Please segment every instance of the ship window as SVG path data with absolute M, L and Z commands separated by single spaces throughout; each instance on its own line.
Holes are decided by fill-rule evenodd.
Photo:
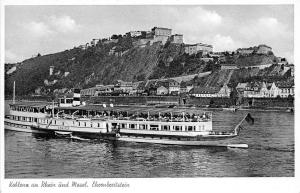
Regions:
M 69 104 L 73 102 L 72 99 L 66 99 L 66 103 Z
M 175 131 L 182 131 L 182 126 L 175 126 Z
M 64 122 L 62 122 L 63 127 L 64 126 Z
M 150 130 L 158 130 L 159 126 L 157 125 L 150 125 Z
M 37 122 L 37 118 L 34 118 L 34 122 Z
M 84 122 L 84 126 L 86 127 L 86 122 Z
M 91 122 L 90 127 L 93 127 L 93 123 L 92 124 Z
M 78 122 L 78 126 L 80 126 L 80 122 Z
M 141 124 L 139 125 L 139 129 L 146 130 L 147 129 L 147 125 Z
M 126 124 L 122 123 L 124 124 L 121 124 L 121 128 L 126 128 Z
M 170 130 L 170 126 L 168 125 L 163 125 L 162 128 L 163 131 L 169 131 Z
M 136 127 L 136 125 L 134 124 L 130 124 L 130 128 L 133 129 L 137 128 Z
M 56 125 L 56 121 L 55 119 L 55 123 Z
M 187 131 L 195 131 L 195 126 L 188 126 L 187 129 Z
M 100 127 L 100 123 L 98 123 L 98 127 Z

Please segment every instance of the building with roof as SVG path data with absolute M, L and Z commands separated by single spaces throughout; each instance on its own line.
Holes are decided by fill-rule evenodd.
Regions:
M 186 44 L 185 47 L 185 53 L 190 54 L 188 55 L 196 54 L 200 52 L 202 52 L 203 55 L 205 55 L 209 53 L 212 53 L 213 51 L 213 46 L 211 45 L 200 43 L 196 43 L 198 44 Z
M 175 35 L 171 35 L 170 40 L 171 43 L 178 44 L 182 44 L 183 42 L 183 35 L 181 34 L 173 34 Z
M 121 91 L 127 93 L 128 93 L 132 92 L 133 88 L 133 84 L 132 82 L 128 82 L 120 80 L 117 80 L 114 85 L 114 91 Z
M 259 54 L 267 54 L 272 51 L 272 48 L 266 45 L 262 44 L 260 45 L 259 45 L 257 50 L 256 53 Z
M 179 94 L 180 88 L 180 83 L 172 79 L 168 79 L 170 80 L 167 80 L 168 84 L 169 94 L 171 94 L 173 92 L 178 92 Z
M 274 98 L 278 96 L 280 96 L 280 92 L 281 92 L 279 88 L 278 88 L 274 82 L 271 84 L 272 85 L 268 87 L 269 93 L 269 97 Z
M 157 89 L 157 95 L 168 95 L 169 94 L 169 90 L 165 87 L 163 86 L 159 86 Z
M 156 42 L 162 42 L 163 46 L 165 44 L 171 35 L 172 31 L 172 29 L 160 27 L 155 27 L 151 29 L 153 36 L 153 43 Z
M 276 83 L 276 86 L 280 89 L 280 93 L 279 96 L 283 98 L 288 98 L 290 96 L 294 97 L 295 94 L 294 89 L 294 84 L 286 83 Z
M 289 97 L 289 95 L 293 97 L 294 95 L 294 85 L 289 83 L 277 82 L 279 83 L 272 82 L 274 83 L 256 82 L 251 82 L 249 83 L 239 83 L 236 88 L 236 89 L 241 97 L 242 96 L 246 98 L 275 98 L 279 96 L 283 98 L 285 98 Z
M 226 84 L 221 87 L 196 87 L 192 88 L 189 92 L 191 96 L 198 97 L 224 97 L 229 98 L 230 96 L 231 90 Z
M 114 85 L 96 85 L 97 89 L 98 88 L 95 93 L 96 96 L 111 95 L 111 94 L 114 90 Z

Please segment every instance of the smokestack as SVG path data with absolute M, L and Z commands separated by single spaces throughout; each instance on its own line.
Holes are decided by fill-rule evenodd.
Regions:
M 73 106 L 79 106 L 80 104 L 80 97 L 81 99 L 80 89 L 74 89 L 73 100 Z

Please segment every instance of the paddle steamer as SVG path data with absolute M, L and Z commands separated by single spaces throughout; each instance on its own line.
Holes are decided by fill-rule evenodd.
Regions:
M 60 109 L 63 113 L 53 118 L 38 118 L 37 125 L 33 126 L 33 130 L 48 131 L 49 133 L 60 134 L 64 133 L 91 139 L 106 139 L 122 141 L 150 143 L 181 145 L 204 146 L 233 146 L 227 143 L 229 138 L 233 138 L 238 136 L 244 120 L 253 121 L 253 119 L 248 113 L 231 131 L 221 132 L 213 131 L 212 118 L 212 112 L 202 112 L 198 110 L 180 109 L 152 108 L 153 109 L 138 107 L 103 107 L 99 106 L 90 106 L 63 108 Z M 234 146 L 247 147 L 245 144 Z
M 83 105 L 79 106 L 70 105 L 40 104 L 10 104 L 10 115 L 5 116 L 5 129 L 18 131 L 38 133 L 44 133 L 50 135 L 69 136 L 73 137 L 78 136 L 89 139 L 105 139 L 123 141 L 153 143 L 179 145 L 206 146 L 233 146 L 227 141 L 232 138 L 237 137 L 244 121 L 248 121 L 253 122 L 253 118 L 248 114 L 234 127 L 230 131 L 222 132 L 213 131 L 212 118 L 212 112 L 203 112 L 196 109 L 173 108 L 125 107 L 104 106 L 100 105 L 87 106 Z M 244 144 L 233 145 L 239 147 L 248 147 Z

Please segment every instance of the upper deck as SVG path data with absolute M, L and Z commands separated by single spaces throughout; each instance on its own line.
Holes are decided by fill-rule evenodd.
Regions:
M 10 109 L 13 114 L 22 114 L 26 113 L 33 114 L 41 113 L 50 115 L 54 112 L 54 117 L 65 117 L 74 119 L 78 118 L 101 119 L 118 120 L 141 121 L 148 121 L 171 122 L 207 122 L 212 121 L 212 113 L 203 111 L 199 109 L 191 108 L 168 108 L 149 106 L 104 106 L 99 104 L 82 106 L 70 107 L 60 107 L 55 104 L 52 112 L 52 103 L 43 102 L 26 102 L 22 103 L 10 104 Z
M 98 119 L 124 120 L 139 121 L 148 121 L 171 122 L 207 122 L 212 121 L 212 113 L 203 111 L 198 109 L 184 108 L 161 108 L 145 106 L 127 106 L 103 107 L 103 105 L 91 105 L 87 106 L 67 107 L 59 107 L 60 112 L 63 112 L 67 114 L 75 114 L 79 117 L 82 117 L 94 119 L 100 118 Z

